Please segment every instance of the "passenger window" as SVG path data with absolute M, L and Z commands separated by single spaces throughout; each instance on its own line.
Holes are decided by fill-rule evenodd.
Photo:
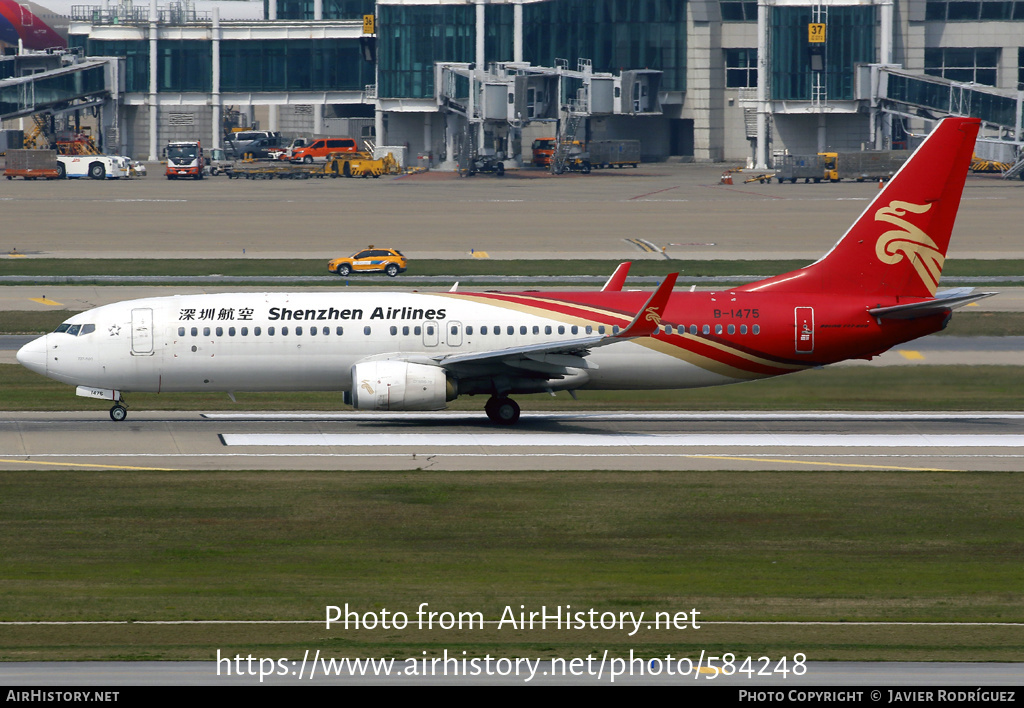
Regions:
M 740 330 L 741 335 L 746 335 L 748 330 L 747 325 L 741 325 Z
M 191 336 L 195 337 L 198 336 L 198 328 L 194 327 L 192 327 L 190 332 Z
M 186 331 L 184 327 L 179 327 L 178 330 L 178 336 L 181 337 L 185 336 L 185 331 Z
M 260 336 L 261 334 L 261 327 L 255 327 L 254 330 L 254 336 Z
M 585 333 L 589 335 L 593 333 L 593 327 L 589 325 L 588 324 L 585 328 Z
M 710 326 L 705 324 L 702 328 L 702 334 L 706 335 L 710 334 Z
M 300 337 L 303 333 L 303 329 L 301 326 L 297 326 L 295 330 L 296 335 L 300 335 Z M 284 334 L 287 334 L 287 331 L 285 331 Z
M 520 326 L 520 335 L 526 335 L 527 333 L 527 327 L 525 326 Z
M 276 331 L 275 327 L 272 326 L 268 328 L 268 336 L 274 336 Z
M 343 334 L 343 327 L 339 326 L 337 327 L 336 328 L 336 335 L 338 336 L 342 336 Z
M 403 326 L 402 331 L 403 336 L 407 336 L 410 332 L 410 328 L 407 326 Z M 469 329 L 469 333 L 471 334 L 471 328 L 467 328 Z
M 390 334 L 393 336 L 397 335 L 398 331 L 398 330 L 397 326 L 391 326 L 390 329 Z
M 473 325 L 472 327 L 471 325 L 466 327 L 466 334 L 471 336 L 472 334 L 473 336 Z
M 216 336 L 219 337 L 223 336 L 223 328 L 221 327 L 217 327 L 216 330 Z
M 371 333 L 371 327 L 369 326 L 364 326 L 364 335 L 370 335 Z
M 205 337 L 209 337 L 211 333 L 211 329 L 208 327 L 204 327 L 203 330 L 203 336 Z
M 316 328 L 315 326 L 310 328 L 310 335 L 315 337 L 318 333 L 317 326 Z
M 613 333 L 617 335 L 620 331 L 620 327 L 618 325 L 614 325 L 612 329 Z
M 242 327 L 240 332 L 242 337 L 248 336 L 248 331 L 249 331 L 247 327 Z
M 516 332 L 513 326 L 506 326 L 506 331 L 508 335 L 512 335 Z
M 718 335 L 722 334 L 723 330 L 723 328 L 721 324 L 716 324 L 715 329 L 715 334 Z
M 435 333 L 435 329 L 433 325 L 427 325 L 426 330 L 426 334 L 429 336 L 433 336 Z
M 552 326 L 548 325 L 544 327 L 544 332 L 547 336 L 548 335 L 552 334 Z
M 598 329 L 599 334 L 603 334 L 602 335 L 606 334 L 606 329 L 605 325 L 600 325 Z
M 759 325 L 753 325 L 752 328 L 752 332 L 754 335 L 758 335 L 760 333 L 760 329 Z
M 578 334 L 579 330 L 578 326 L 574 325 L 571 328 L 571 333 L 574 335 Z
M 322 334 L 325 336 L 329 335 L 330 329 L 329 331 L 329 327 L 325 326 L 322 329 Z
M 735 334 L 735 325 L 731 324 L 729 325 L 728 326 L 728 334 L 733 335 L 731 334 Z
M 565 334 L 565 326 L 563 325 L 559 325 L 558 328 L 558 334 L 561 335 Z
M 539 334 L 540 331 L 538 326 L 534 325 L 532 329 L 532 333 L 535 335 Z
M 485 324 L 484 326 L 481 326 L 481 333 L 482 335 L 486 335 L 488 332 L 488 328 Z

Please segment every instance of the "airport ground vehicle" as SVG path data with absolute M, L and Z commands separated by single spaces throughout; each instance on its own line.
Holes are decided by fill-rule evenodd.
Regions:
M 219 293 L 147 298 L 110 304 L 73 315 L 54 331 L 21 347 L 16 359 L 32 371 L 75 387 L 78 395 L 112 401 L 111 419 L 125 420 L 124 391 L 337 391 L 357 409 L 372 411 L 440 410 L 459 395 L 489 395 L 483 410 L 495 424 L 514 425 L 521 413 L 513 395 L 559 391 L 680 389 L 745 382 L 800 372 L 851 359 L 870 359 L 898 345 L 944 329 L 955 309 L 994 294 L 964 288 L 937 290 L 980 121 L 972 118 L 945 118 L 826 254 L 808 266 L 719 292 L 674 291 L 677 274 L 671 272 L 652 293 L 625 288 L 625 263 L 600 291 L 530 292 L 379 292 Z M 865 369 L 864 388 L 870 388 L 871 373 Z
M 230 174 L 234 163 L 228 159 L 225 150 L 221 148 L 213 148 L 208 153 L 206 164 L 206 171 L 209 175 L 214 176 L 221 174 Z
M 57 155 L 59 177 L 73 179 L 78 178 L 105 179 L 114 179 L 127 178 L 131 176 L 131 160 L 125 156 L 107 155 Z
M 533 141 L 532 146 L 532 164 L 536 167 L 550 167 L 551 162 L 557 145 L 557 140 L 553 137 L 548 138 L 540 138 Z
M 321 138 L 314 141 L 308 145 L 294 149 L 291 158 L 291 162 L 303 162 L 308 164 L 317 161 L 326 161 L 332 153 L 358 153 L 358 143 L 352 138 Z
M 374 158 L 371 154 L 364 152 L 354 153 L 331 153 L 323 171 L 333 177 L 370 177 L 377 178 L 384 174 L 399 174 L 401 170 L 392 152 L 380 158 Z
M 500 177 L 504 175 L 505 170 L 503 161 L 497 155 L 479 155 L 470 159 L 468 167 L 466 169 L 465 176 L 472 176 L 478 173 L 493 173 Z
M 775 177 L 779 184 L 786 182 L 795 183 L 801 178 L 805 183 L 812 181 L 818 183 L 825 178 L 825 158 L 821 155 L 816 154 L 812 155 L 782 155 Z
M 224 147 L 226 154 L 230 157 L 237 159 L 241 158 L 249 144 L 262 138 L 271 138 L 275 137 L 280 139 L 282 133 L 274 131 L 246 130 L 227 134 L 224 139 Z
M 389 276 L 393 277 L 407 269 L 407 261 L 405 257 L 400 251 L 390 248 L 382 248 L 371 245 L 349 257 L 335 259 L 329 262 L 328 270 L 341 276 L 347 276 L 354 272 L 384 272 Z
M 9 149 L 6 155 L 5 175 L 8 180 L 18 177 L 22 177 L 26 179 L 56 179 L 61 177 L 61 167 L 57 160 L 57 152 L 53 150 L 27 149 Z
M 258 138 L 248 143 L 242 148 L 240 157 L 243 159 L 277 159 L 280 154 L 286 149 L 283 144 L 283 140 L 278 136 L 270 136 Z
M 641 163 L 641 144 L 639 140 L 593 140 L 588 144 L 589 162 L 594 168 L 608 168 L 615 167 L 620 168 L 628 166 L 635 168 Z
M 906 151 L 868 151 L 828 152 L 818 153 L 824 160 L 824 179 L 835 182 L 845 179 L 853 179 L 857 181 L 888 179 L 893 176 L 907 159 L 910 153 Z
M 182 178 L 203 179 L 205 167 L 205 158 L 200 141 L 173 141 L 167 144 L 165 151 L 167 160 L 165 173 L 168 180 L 174 180 Z

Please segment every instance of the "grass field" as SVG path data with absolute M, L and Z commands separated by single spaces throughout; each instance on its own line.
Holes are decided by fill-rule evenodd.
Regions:
M 280 472 L 195 473 L 7 472 L 0 479 L 0 552 L 3 620 L 310 620 L 299 625 L 117 625 L 5 627 L 0 636 L 0 660 L 65 659 L 210 659 L 216 650 L 293 657 L 310 647 L 336 655 L 417 656 L 455 650 L 477 655 L 574 656 L 602 650 L 684 654 L 704 650 L 775 656 L 804 652 L 810 659 L 1019 660 L 1024 644 L 1024 628 L 899 625 L 832 627 L 713 624 L 727 620 L 1024 622 L 1024 544 L 1020 539 L 1024 493 L 1018 473 L 503 473 L 368 473 L 340 470 L 326 473 Z M 480 612 L 487 620 L 499 620 L 506 606 L 527 611 L 570 605 L 577 610 L 667 612 L 700 610 L 701 630 L 643 630 L 633 637 L 615 630 L 571 631 L 497 629 L 494 625 L 460 632 L 419 629 L 346 631 L 321 625 L 327 604 L 413 615 L 423 601 L 437 612 Z
M 75 260 L 44 258 L 9 258 L 0 260 L 0 275 L 89 276 L 133 275 L 146 276 L 204 276 L 213 274 L 239 276 L 293 276 L 328 275 L 325 261 L 304 259 L 91 259 Z M 608 277 L 621 261 L 589 259 L 557 260 L 421 259 L 410 262 L 409 275 L 490 275 L 513 276 L 591 275 Z M 808 261 L 788 259 L 748 261 L 663 259 L 634 261 L 630 271 L 633 276 L 660 276 L 677 271 L 688 277 L 723 276 L 770 276 L 790 271 L 808 265 Z M 999 260 L 960 259 L 945 264 L 942 275 L 958 277 L 1018 277 L 1024 280 L 1024 260 Z M 402 279 L 369 278 L 368 281 L 393 286 Z

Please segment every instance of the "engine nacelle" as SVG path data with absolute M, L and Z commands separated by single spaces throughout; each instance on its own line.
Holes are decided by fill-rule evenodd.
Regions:
M 457 394 L 454 385 L 447 378 L 444 370 L 440 367 L 395 360 L 382 360 L 358 363 L 352 367 L 352 403 L 355 408 L 363 410 L 443 410 L 447 401 L 455 398 Z

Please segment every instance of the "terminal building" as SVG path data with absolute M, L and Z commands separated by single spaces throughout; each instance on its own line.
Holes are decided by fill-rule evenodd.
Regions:
M 92 77 L 67 89 L 46 90 L 48 71 L 27 80 L 0 60 L 0 115 L 7 118 L 45 107 L 65 111 L 101 100 L 103 148 L 142 159 L 157 159 L 168 140 L 200 138 L 204 145 L 219 146 L 228 124 L 252 125 L 294 136 L 349 135 L 380 145 L 403 146 L 405 163 L 453 168 L 472 153 L 498 154 L 528 163 L 533 139 L 573 132 L 577 140 L 638 139 L 644 160 L 736 161 L 767 168 L 781 155 L 867 148 L 913 147 L 913 137 L 947 114 L 980 116 L 996 157 L 1017 155 L 1021 143 L 1024 78 L 1024 0 L 330 0 L 277 0 L 221 2 L 202 10 L 204 3 L 138 4 L 108 0 L 103 5 L 73 7 L 67 44 L 79 64 L 93 67 Z M 76 94 L 80 83 L 95 88 L 96 62 L 104 62 L 104 91 Z

